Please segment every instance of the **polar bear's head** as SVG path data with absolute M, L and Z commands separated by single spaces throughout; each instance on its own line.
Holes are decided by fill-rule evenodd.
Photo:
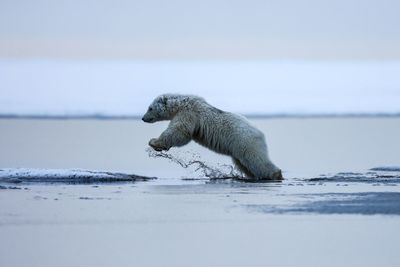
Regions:
M 174 117 L 178 110 L 184 106 L 190 96 L 181 95 L 175 94 L 163 94 L 154 99 L 154 100 L 150 105 L 147 111 L 144 115 L 142 119 L 144 122 L 153 123 L 159 121 L 166 120 L 170 120 Z

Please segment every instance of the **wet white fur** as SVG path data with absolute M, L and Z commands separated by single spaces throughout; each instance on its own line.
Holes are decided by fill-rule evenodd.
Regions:
M 192 140 L 218 153 L 231 156 L 237 167 L 250 178 L 257 179 L 281 179 L 281 171 L 269 160 L 264 134 L 249 123 L 247 119 L 242 116 L 227 112 L 222 111 L 208 104 L 203 98 L 191 95 L 165 94 L 156 98 L 152 103 L 143 118 L 144 122 L 154 122 L 164 120 L 170 120 L 168 128 L 161 134 L 159 138 L 152 138 L 148 144 L 157 150 L 167 150 L 171 147 L 175 146 L 179 147 L 187 144 Z

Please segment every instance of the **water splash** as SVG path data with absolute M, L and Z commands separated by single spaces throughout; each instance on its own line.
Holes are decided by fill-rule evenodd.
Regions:
M 177 164 L 186 169 L 190 169 L 194 168 L 194 172 L 208 178 L 243 178 L 242 173 L 235 167 L 231 165 L 225 164 L 206 162 L 202 160 L 199 154 L 192 151 L 183 151 L 183 152 L 172 149 L 168 151 L 156 151 L 150 148 L 146 148 L 146 152 L 148 153 L 149 157 L 156 158 L 165 158 L 172 162 Z

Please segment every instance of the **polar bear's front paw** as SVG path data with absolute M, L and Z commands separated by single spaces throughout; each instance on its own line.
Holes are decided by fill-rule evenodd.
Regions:
M 157 151 L 167 150 L 169 149 L 165 147 L 161 145 L 160 145 L 157 138 L 152 138 L 149 142 L 149 144 L 153 149 Z

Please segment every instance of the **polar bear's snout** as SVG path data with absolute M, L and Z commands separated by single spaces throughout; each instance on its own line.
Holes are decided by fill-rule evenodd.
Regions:
M 144 115 L 142 118 L 142 121 L 147 122 L 147 123 L 152 122 L 153 119 L 145 117 Z
M 155 118 L 148 113 L 150 112 L 147 112 L 142 118 L 143 121 L 147 123 L 151 123 L 155 122 Z

